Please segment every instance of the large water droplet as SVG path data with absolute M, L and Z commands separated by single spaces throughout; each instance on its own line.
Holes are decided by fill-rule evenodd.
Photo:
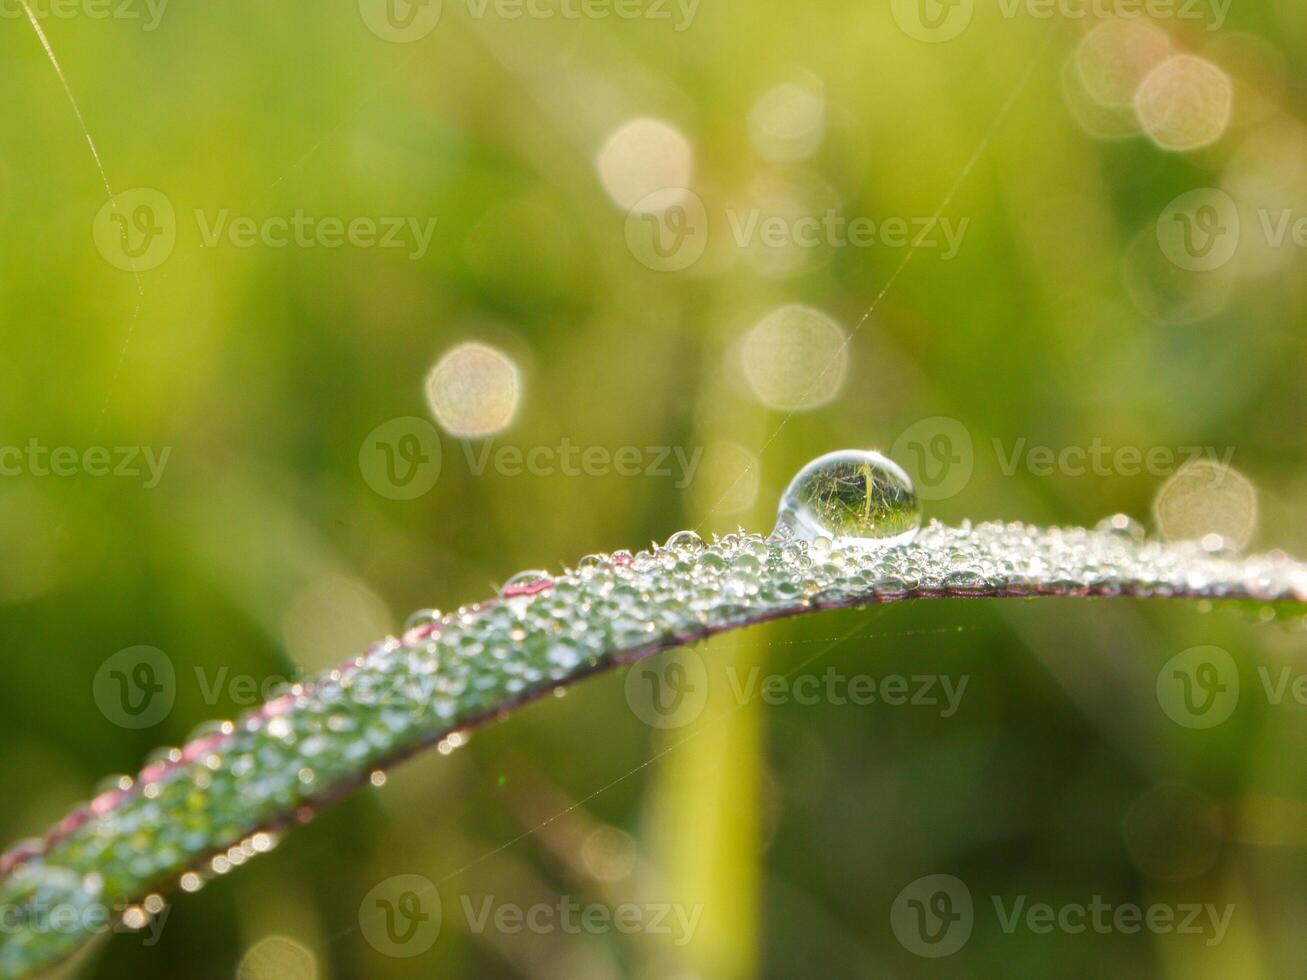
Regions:
M 793 480 L 782 497 L 778 514 L 778 527 L 788 527 L 796 537 L 810 542 L 825 536 L 835 548 L 856 547 L 883 547 L 907 544 L 916 536 L 921 524 L 921 507 L 910 477 L 894 462 L 876 451 L 843 450 L 822 456 L 806 465 Z
M 669 537 L 664 547 L 671 551 L 684 556 L 694 555 L 702 551 L 706 545 L 700 535 L 693 530 L 680 530 Z

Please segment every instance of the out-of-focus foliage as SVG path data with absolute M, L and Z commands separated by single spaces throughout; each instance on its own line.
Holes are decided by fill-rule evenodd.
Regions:
M 808 458 L 842 446 L 878 446 L 916 475 L 929 517 L 1090 524 L 1121 510 L 1162 532 L 1304 553 L 1303 247 L 1307 200 L 1303 5 L 1285 0 L 1158 18 L 1154 32 L 979 2 L 956 37 L 922 41 L 909 4 L 730 2 L 666 7 L 669 17 L 508 17 L 513 5 L 447 1 L 434 30 L 409 44 L 387 39 L 380 5 L 127 5 L 100 19 L 86 0 L 71 15 L 40 18 L 121 203 L 112 209 L 77 118 L 29 23 L 5 8 L 0 53 L 9 99 L 0 147 L 0 557 L 4 837 L 36 834 L 109 773 L 138 769 L 146 751 L 251 705 L 265 684 L 331 666 L 402 623 L 411 609 L 481 600 L 518 569 L 573 564 L 587 551 L 640 546 L 687 525 L 707 533 L 770 527 L 779 493 Z M 708 704 L 692 725 L 651 726 L 617 674 L 392 773 L 386 786 L 327 811 L 267 856 L 170 903 L 156 942 L 117 934 L 74 965 L 87 976 L 625 976 L 1129 974 L 1277 977 L 1302 962 L 1305 710 L 1293 698 L 1302 634 L 1228 613 L 1118 603 L 930 604 L 777 625 L 701 647 Z M 1005 931 L 998 904 L 1233 906 L 1222 940 L 1161 930 Z M 482 908 L 557 906 L 561 895 L 578 904 L 703 907 L 693 936 L 474 927 Z M 893 912 L 905 886 L 934 873 L 964 881 L 976 906 L 970 941 L 947 959 L 923 959 L 895 933 Z M 968 678 L 955 712 L 942 705 L 739 696 L 766 675 L 825 676 Z M 397 874 L 437 881 L 444 921 L 432 946 L 411 959 L 391 956 L 360 927 L 359 907 Z M 1157 686 L 1171 658 L 1206 645 L 1230 651 L 1240 688 L 1231 716 L 1209 729 L 1181 725 Z M 103 705 L 108 658 L 141 645 L 161 649 L 174 672 L 167 715 L 135 728 Z M 1197 457 L 1223 479 L 1196 480 Z

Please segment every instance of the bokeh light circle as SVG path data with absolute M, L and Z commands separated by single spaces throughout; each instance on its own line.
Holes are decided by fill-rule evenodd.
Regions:
M 1212 62 L 1194 55 L 1182 54 L 1167 59 L 1155 67 L 1142 81 L 1135 95 L 1135 108 L 1145 133 L 1162 149 L 1179 152 L 1194 151 L 1215 143 L 1224 135 L 1230 123 L 1233 109 L 1233 85 L 1229 76 Z
M 1210 459 L 1200 459 L 1185 465 L 1162 485 L 1154 502 L 1154 514 L 1159 532 L 1167 541 L 1200 540 L 1210 535 L 1218 535 L 1227 547 L 1242 551 L 1250 542 L 1256 529 L 1258 513 L 1256 489 L 1246 477 L 1227 465 Z
M 1110 19 L 1098 24 L 1083 37 L 1076 51 L 1076 65 L 1087 93 L 1100 105 L 1106 107 L 1127 107 L 1133 104 L 1136 91 L 1147 74 L 1170 54 L 1172 49 L 1169 35 L 1157 26 L 1143 21 Z
M 464 439 L 486 438 L 502 431 L 512 423 L 519 406 L 522 390 L 520 370 L 515 362 L 500 350 L 480 342 L 467 342 L 454 347 L 440 359 L 428 374 L 425 387 L 429 404 L 437 421 L 451 436 Z
M 807 159 L 819 149 L 826 133 L 826 103 L 818 87 L 789 82 L 776 86 L 760 96 L 751 109 L 748 120 L 750 140 L 759 155 L 772 162 L 789 163 Z
M 780 411 L 810 410 L 829 403 L 841 392 L 848 371 L 848 337 L 844 329 L 829 316 L 811 307 L 794 304 L 775 309 L 752 327 L 741 342 L 740 357 L 744 375 L 753 394 L 764 405 Z
M 612 201 L 626 212 L 638 209 L 661 210 L 677 204 L 690 184 L 693 176 L 693 149 L 689 140 L 679 129 L 664 121 L 643 117 L 628 121 L 611 134 L 598 153 L 597 166 L 601 184 Z

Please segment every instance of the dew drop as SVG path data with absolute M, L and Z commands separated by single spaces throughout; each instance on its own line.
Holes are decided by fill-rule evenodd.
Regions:
M 185 740 L 186 745 L 207 740 L 230 735 L 235 731 L 235 726 L 231 721 L 223 720 L 208 720 L 194 727 L 188 734 Z
M 132 777 L 128 775 L 111 775 L 105 777 L 96 783 L 92 796 L 97 797 L 106 794 L 124 792 L 130 789 L 134 782 Z
M 700 535 L 693 530 L 683 530 L 677 532 L 667 539 L 665 548 L 679 555 L 693 555 L 702 551 L 706 545 Z
M 949 594 L 956 596 L 979 596 L 988 594 L 991 590 L 988 580 L 982 573 L 975 569 L 963 568 L 951 572 L 943 579 L 943 590 Z
M 795 537 L 812 542 L 823 537 L 830 539 L 832 547 L 887 547 L 907 544 L 916 536 L 921 524 L 921 507 L 910 477 L 894 462 L 876 451 L 842 450 L 822 456 L 806 465 L 793 480 L 783 495 L 778 514 L 778 525 L 790 526 Z
M 404 623 L 403 632 L 407 633 L 413 630 L 431 625 L 439 622 L 443 616 L 439 609 L 419 609 L 409 616 Z
M 548 573 L 540 570 L 527 570 L 518 573 L 513 576 L 505 583 L 500 592 L 501 597 L 508 598 L 533 595 L 551 588 L 555 583 Z
M 1143 542 L 1146 538 L 1146 531 L 1143 525 L 1128 515 L 1119 513 L 1107 517 L 1098 522 L 1095 529 L 1099 532 L 1137 542 Z

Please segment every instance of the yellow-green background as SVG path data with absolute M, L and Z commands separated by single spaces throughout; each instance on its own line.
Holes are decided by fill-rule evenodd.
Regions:
M 90 227 L 107 196 L 76 118 L 29 24 L 0 20 L 5 106 L 0 134 L 0 443 L 173 447 L 164 481 L 7 477 L 0 481 L 1 831 L 7 839 L 38 833 L 107 773 L 134 770 L 147 751 L 236 706 L 204 703 L 193 668 L 269 677 L 333 663 L 360 642 L 358 617 L 329 599 L 346 587 L 393 630 L 414 607 L 477 601 L 520 567 L 559 567 L 592 550 L 643 546 L 681 527 L 768 529 L 783 484 L 808 457 L 849 445 L 888 446 L 914 420 L 937 415 L 960 419 L 976 441 L 975 473 L 963 494 L 928 506 L 930 516 L 1085 524 L 1117 510 L 1148 519 L 1155 477 L 1004 475 L 990 444 L 1225 446 L 1260 492 L 1259 546 L 1304 551 L 1303 261 L 1236 287 L 1227 306 L 1197 323 L 1160 323 L 1141 310 L 1126 285 L 1127 247 L 1177 193 L 1212 184 L 1249 133 L 1236 128 L 1211 151 L 1165 154 L 1144 139 L 1099 142 L 1076 127 L 1058 81 L 1083 25 L 1001 17 L 985 2 L 965 35 L 937 46 L 907 38 L 883 2 L 703 0 L 688 31 L 650 21 L 477 21 L 449 0 L 438 29 L 416 45 L 390 45 L 367 30 L 354 3 L 172 4 L 156 30 L 84 17 L 43 22 L 116 190 L 148 185 L 166 192 L 180 215 L 175 254 L 135 282 L 96 252 Z M 287 935 L 314 954 L 318 976 L 631 977 L 1088 975 L 1218 977 L 1294 976 L 1304 960 L 1307 710 L 1259 698 L 1258 665 L 1295 664 L 1303 638 L 1232 615 L 1161 603 L 1054 601 L 1032 604 L 938 602 L 779 624 L 702 648 L 714 671 L 733 659 L 784 672 L 855 628 L 816 663 L 851 672 L 968 674 L 968 697 L 952 719 L 921 708 L 752 706 L 688 735 L 651 733 L 628 709 L 616 674 L 522 712 L 449 757 L 425 756 L 294 833 L 271 855 L 176 902 L 157 948 L 118 936 L 75 964 L 87 976 L 227 976 L 261 937 Z M 697 182 L 728 198 L 764 173 L 813 175 L 839 188 L 848 215 L 932 215 L 987 135 L 992 141 L 947 210 L 971 225 L 955 261 L 919 253 L 851 342 L 848 384 L 828 407 L 787 417 L 754 402 L 728 369 L 734 342 L 765 311 L 788 302 L 812 304 L 852 331 L 903 256 L 892 248 L 844 249 L 800 276 L 762 277 L 741 261 L 709 271 L 659 275 L 633 260 L 593 162 L 608 133 L 637 115 L 672 121 L 694 144 Z M 360 441 L 384 420 L 427 413 L 422 378 L 439 354 L 466 338 L 498 344 L 523 366 L 523 407 L 497 445 L 743 445 L 760 457 L 757 503 L 731 516 L 666 478 L 472 476 L 452 438 L 434 491 L 409 503 L 374 494 L 358 470 Z M 699 935 L 684 949 L 642 937 L 476 936 L 459 927 L 458 896 L 490 893 L 503 902 L 656 900 L 705 904 Z M 202 249 L 190 213 L 437 216 L 429 255 L 361 249 Z M 1230 936 L 1211 949 L 1196 937 L 1002 933 L 989 895 L 1055 902 L 1235 902 Z M 441 886 L 447 925 L 432 951 L 410 962 L 379 956 L 356 929 L 360 898 L 389 874 L 444 875 L 482 859 Z M 1180 729 L 1160 711 L 1153 690 L 1159 665 L 1188 646 L 1226 646 L 1242 664 L 1245 697 L 1233 719 L 1210 733 Z M 894 940 L 888 908 L 905 883 L 932 872 L 959 875 L 977 896 L 978 926 L 965 950 L 944 961 L 919 960 Z M 747 113 L 763 91 L 796 77 L 819 79 L 835 124 L 820 155 L 791 169 L 762 161 L 749 143 Z M 91 679 L 106 656 L 139 643 L 163 648 L 178 667 L 177 703 L 166 721 L 142 732 L 118 729 L 95 708 Z M 1279 48 L 1289 68 L 1279 110 L 1291 121 L 1303 108 L 1307 13 L 1295 0 L 1236 1 L 1225 32 L 1251 31 Z M 576 868 L 576 841 L 603 822 L 632 835 L 640 870 L 606 891 Z M 1125 815 L 1169 781 L 1192 789 L 1141 846 Z M 286 623 L 323 620 L 319 659 L 292 658 Z M 1150 874 L 1168 862 L 1205 869 L 1176 882 Z M 1034 73 L 996 132 L 993 121 L 1028 69 Z M 1211 38 L 1185 26 L 1176 35 L 1197 50 Z M 579 801 L 544 832 L 520 836 Z

